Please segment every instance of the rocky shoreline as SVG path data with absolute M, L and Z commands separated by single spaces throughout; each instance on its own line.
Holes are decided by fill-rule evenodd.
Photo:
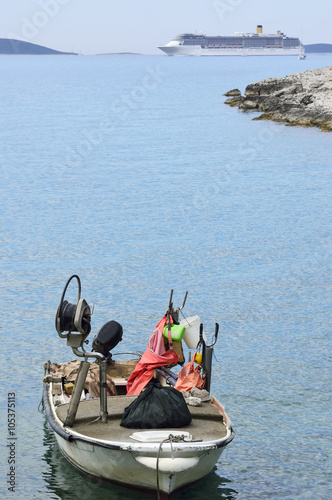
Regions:
M 229 98 L 224 103 L 246 111 L 259 111 L 263 112 L 253 120 L 270 120 L 282 122 L 289 126 L 318 127 L 323 131 L 332 132 L 332 67 L 321 68 L 291 75 L 281 78 L 271 78 L 250 84 L 246 87 L 244 97 L 237 88 L 223 94 Z

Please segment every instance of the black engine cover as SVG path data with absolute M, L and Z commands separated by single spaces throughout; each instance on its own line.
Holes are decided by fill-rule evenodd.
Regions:
M 110 351 L 122 340 L 123 330 L 121 325 L 115 321 L 111 320 L 103 326 L 95 337 L 92 344 L 92 350 L 100 353 L 107 357 Z

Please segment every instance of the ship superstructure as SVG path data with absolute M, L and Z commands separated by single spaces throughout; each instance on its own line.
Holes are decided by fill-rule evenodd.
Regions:
M 238 55 L 242 56 L 281 55 L 294 55 L 298 56 L 303 47 L 299 38 L 289 37 L 279 31 L 275 34 L 264 34 L 262 25 L 258 25 L 256 33 L 237 33 L 227 36 L 220 35 L 214 36 L 207 36 L 203 34 L 181 34 L 171 39 L 171 41 L 164 46 L 157 47 L 169 56 L 203 56 L 220 55 L 231 56 Z

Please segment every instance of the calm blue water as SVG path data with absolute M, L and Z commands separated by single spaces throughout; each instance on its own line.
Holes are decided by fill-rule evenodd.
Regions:
M 184 292 L 189 291 L 185 313 L 201 315 L 206 331 L 212 334 L 215 320 L 220 323 L 221 333 L 216 349 L 213 391 L 226 407 L 237 435 L 209 477 L 175 496 L 175 500 L 197 500 L 203 497 L 243 500 L 266 499 L 329 499 L 331 435 L 331 171 L 332 134 L 252 120 L 253 115 L 223 105 L 225 92 L 237 86 L 242 92 L 248 83 L 332 64 L 332 56 L 310 56 L 305 62 L 292 58 L 211 58 L 123 57 L 0 57 L 0 93 L 1 183 L 0 187 L 1 357 L 1 498 L 143 500 L 146 496 L 84 477 L 63 459 L 38 409 L 42 387 L 43 363 L 49 359 L 58 362 L 74 358 L 54 330 L 54 315 L 65 282 L 72 273 L 81 275 L 84 297 L 95 306 L 92 331 L 96 332 L 109 318 L 124 324 L 124 342 L 116 350 L 144 349 L 153 328 L 167 307 L 170 288 L 174 288 L 175 305 L 181 305 Z M 16 493 L 7 491 L 7 392 L 16 394 Z

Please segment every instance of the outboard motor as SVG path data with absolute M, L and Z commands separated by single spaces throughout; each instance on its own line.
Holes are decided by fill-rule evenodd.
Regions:
M 122 339 L 123 334 L 123 330 L 121 325 L 112 319 L 103 326 L 95 337 L 92 344 L 92 350 L 100 353 L 104 355 L 109 361 L 112 356 L 110 352 Z

